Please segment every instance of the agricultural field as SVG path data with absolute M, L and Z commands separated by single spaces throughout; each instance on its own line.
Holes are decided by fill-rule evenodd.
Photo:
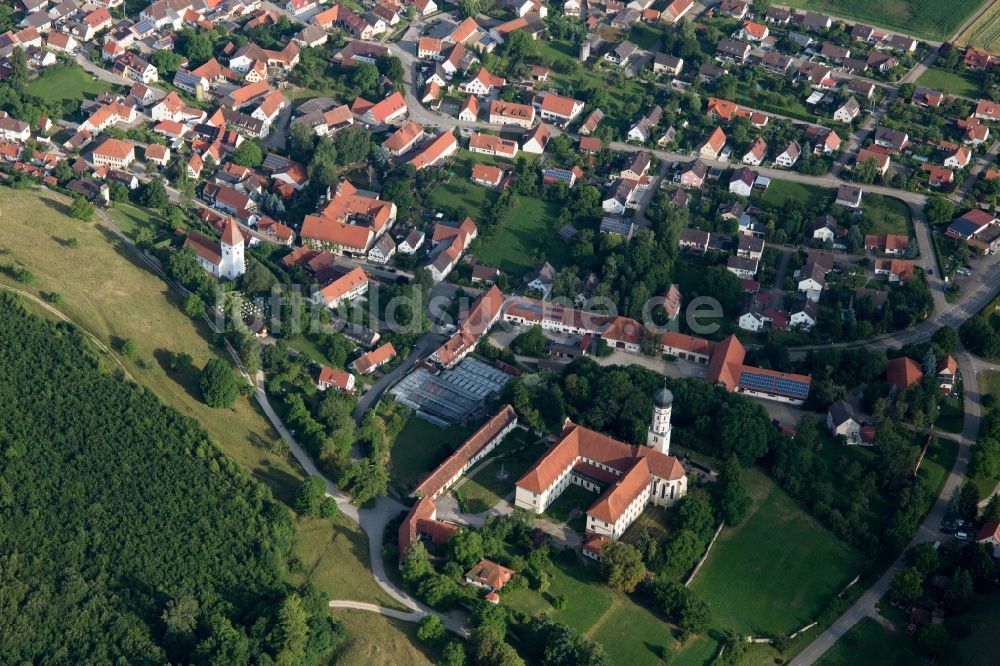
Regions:
M 882 0 L 878 2 L 863 0 L 787 0 L 786 5 L 827 13 L 833 16 L 899 31 L 917 37 L 938 41 L 946 41 L 982 5 L 984 0 L 953 0 L 949 3 L 936 0 Z
M 1000 5 L 994 5 L 960 35 L 955 42 L 956 46 L 977 48 L 996 53 L 1000 53 Z

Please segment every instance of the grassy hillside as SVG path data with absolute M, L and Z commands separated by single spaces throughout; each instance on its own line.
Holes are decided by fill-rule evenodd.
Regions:
M 47 192 L 0 189 L 3 202 L 0 226 L 0 285 L 6 284 L 41 297 L 56 291 L 61 301 L 53 306 L 116 351 L 123 339 L 134 339 L 140 351 L 134 359 L 116 356 L 134 378 L 182 414 L 198 420 L 224 452 L 271 488 L 276 497 L 290 505 L 303 473 L 285 449 L 279 437 L 253 402 L 240 398 L 232 409 L 209 409 L 200 399 L 197 384 L 199 369 L 212 357 L 220 356 L 205 325 L 193 322 L 180 311 L 177 297 L 104 227 L 68 218 L 64 204 Z M 319 585 L 333 598 L 352 599 L 392 606 L 396 605 L 377 585 L 369 570 L 366 536 L 348 520 L 310 522 L 297 532 L 296 553 L 305 564 L 308 578 Z M 190 368 L 178 372 L 168 369 L 167 359 L 170 352 L 186 351 L 194 359 Z M 36 278 L 29 284 L 18 283 L 12 276 L 12 268 L 27 268 Z M 66 242 L 76 238 L 76 248 Z

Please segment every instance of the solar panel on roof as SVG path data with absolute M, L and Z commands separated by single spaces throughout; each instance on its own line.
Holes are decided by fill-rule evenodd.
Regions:
M 739 386 L 746 388 L 797 398 L 804 399 L 808 397 L 810 383 L 797 379 L 743 370 L 740 376 Z

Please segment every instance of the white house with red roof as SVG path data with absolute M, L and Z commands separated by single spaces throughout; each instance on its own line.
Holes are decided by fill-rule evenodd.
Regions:
M 506 80 L 502 77 L 492 75 L 485 67 L 481 67 L 475 76 L 470 80 L 460 85 L 460 90 L 464 93 L 479 96 L 488 96 L 495 90 L 502 89 L 506 84 Z

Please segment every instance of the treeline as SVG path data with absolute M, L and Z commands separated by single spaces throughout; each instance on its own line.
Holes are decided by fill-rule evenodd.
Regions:
M 26 313 L 13 296 L 0 296 L 0 395 L 5 412 L 0 435 L 0 662 L 9 663 L 325 663 L 343 638 L 342 628 L 329 618 L 326 598 L 311 584 L 294 591 L 283 581 L 294 533 L 289 511 L 237 464 L 221 454 L 198 423 L 161 404 L 154 394 L 102 371 L 85 338 L 69 325 L 50 323 Z

